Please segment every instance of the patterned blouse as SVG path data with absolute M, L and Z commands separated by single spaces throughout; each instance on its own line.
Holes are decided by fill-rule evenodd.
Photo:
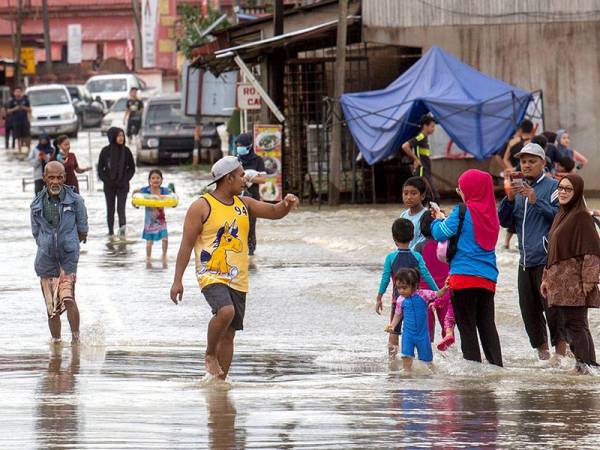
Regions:
M 593 255 L 586 255 L 582 257 L 573 258 L 559 262 L 544 270 L 543 281 L 547 282 L 548 290 L 548 306 L 577 306 L 600 307 L 600 293 L 598 286 L 600 275 L 600 257 Z M 596 287 L 592 291 L 586 298 L 583 293 L 583 282 L 588 283 L 595 283 Z

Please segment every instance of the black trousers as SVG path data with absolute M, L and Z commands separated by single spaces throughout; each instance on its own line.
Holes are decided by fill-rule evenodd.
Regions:
M 498 366 L 503 366 L 500 342 L 495 323 L 494 292 L 479 288 L 453 290 L 452 304 L 461 340 L 461 348 L 464 359 L 481 362 L 481 356 L 478 335 L 487 361 Z
M 542 297 L 540 290 L 542 279 L 544 266 L 539 266 L 524 269 L 520 267 L 518 273 L 518 281 L 519 303 L 522 317 L 532 348 L 538 348 L 544 344 L 548 343 L 547 325 L 550 332 L 550 341 L 552 346 L 556 346 L 561 341 L 566 341 L 566 335 L 561 312 L 559 308 L 548 308 L 547 300 Z
M 13 132 L 12 133 L 12 128 L 11 126 L 7 126 L 6 128 L 5 126 L 5 148 L 7 149 L 11 148 L 15 148 L 16 139 Z M 11 135 L 12 137 L 12 146 L 10 145 Z
M 248 238 L 249 256 L 253 255 L 256 249 L 256 225 L 257 219 L 251 215 L 249 217 L 249 233 Z
M 572 351 L 578 363 L 585 364 L 592 366 L 598 366 L 596 359 L 595 348 L 589 328 L 588 319 L 588 308 L 584 306 L 578 307 L 572 307 L 560 306 L 551 308 L 560 310 L 563 318 L 568 341 Z
M 114 226 L 115 200 L 116 200 L 119 228 L 126 225 L 126 216 L 125 214 L 126 202 L 129 190 L 129 186 L 120 187 L 118 186 L 104 185 L 104 191 L 107 209 L 107 221 L 109 234 L 114 234 Z

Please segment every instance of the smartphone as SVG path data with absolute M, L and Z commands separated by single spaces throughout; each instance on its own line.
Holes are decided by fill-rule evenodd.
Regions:
M 442 210 L 441 209 L 439 205 L 435 202 L 431 201 L 429 204 L 430 208 L 434 210 L 438 213 Z
M 512 172 L 510 176 L 511 181 L 511 185 L 515 187 L 520 187 L 524 185 L 524 176 L 522 172 Z

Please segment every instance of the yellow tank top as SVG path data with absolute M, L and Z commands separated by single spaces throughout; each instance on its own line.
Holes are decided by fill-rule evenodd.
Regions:
M 209 193 L 201 196 L 209 203 L 210 212 L 201 232 L 197 239 L 194 247 L 197 278 L 201 288 L 217 283 L 225 284 L 236 290 L 243 292 L 248 292 L 248 246 L 249 218 L 246 206 L 240 198 L 235 195 L 233 204 L 229 205 L 222 203 Z

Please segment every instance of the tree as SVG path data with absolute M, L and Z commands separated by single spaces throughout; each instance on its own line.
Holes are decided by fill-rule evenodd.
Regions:
M 17 0 L 16 22 L 15 45 L 15 58 L 16 62 L 15 71 L 14 75 L 15 83 L 18 87 L 21 83 L 22 73 L 21 65 L 20 60 L 21 62 L 22 31 L 23 13 L 23 0 Z
M 132 9 L 134 18 L 136 25 L 136 34 L 135 57 L 135 62 L 134 66 L 136 70 L 142 68 L 142 34 L 141 27 L 142 29 L 141 18 L 141 7 L 140 0 L 132 0 Z
M 205 30 L 222 16 L 222 12 L 209 7 L 207 16 L 202 16 L 201 9 L 196 6 L 185 5 L 177 6 L 180 17 L 183 30 L 182 35 L 177 40 L 178 49 L 185 55 L 187 59 L 191 59 L 193 49 L 210 41 L 208 37 L 202 37 L 202 34 Z M 227 18 L 219 23 L 215 30 L 219 30 L 230 25 Z
M 48 0 L 42 0 L 43 14 L 44 41 L 46 61 L 45 66 L 47 75 L 52 73 L 52 58 L 50 37 L 49 20 L 48 4 Z

